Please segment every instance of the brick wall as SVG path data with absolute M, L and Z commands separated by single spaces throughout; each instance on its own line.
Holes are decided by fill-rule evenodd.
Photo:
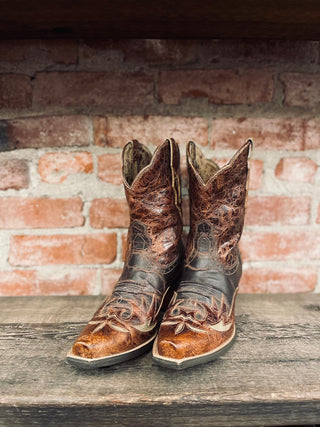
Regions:
M 96 294 L 109 292 L 121 271 L 128 221 L 128 213 L 121 184 L 120 165 L 121 148 L 129 139 L 136 138 L 153 148 L 167 137 L 174 137 L 181 146 L 185 225 L 189 225 L 185 162 L 185 145 L 190 138 L 200 145 L 205 154 L 223 165 L 249 136 L 254 138 L 255 148 L 250 164 L 251 172 L 246 225 L 241 244 L 244 263 L 244 273 L 241 283 L 241 292 L 281 292 L 320 291 L 320 115 L 320 46 L 318 42 L 297 41 L 135 40 L 106 41 L 20 40 L 0 42 L 0 218 L 0 295 L 19 295 Z

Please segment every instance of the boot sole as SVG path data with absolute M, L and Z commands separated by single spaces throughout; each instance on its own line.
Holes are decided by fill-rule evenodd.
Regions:
M 177 359 L 164 357 L 158 354 L 157 349 L 157 338 L 154 343 L 153 350 L 153 354 L 152 358 L 157 364 L 163 367 L 172 369 L 177 370 L 181 370 L 201 364 L 206 363 L 215 359 L 223 354 L 230 349 L 234 342 L 236 337 L 236 329 L 231 337 L 225 344 L 210 352 L 204 354 L 182 359 Z
M 90 359 L 74 355 L 70 349 L 66 359 L 69 364 L 76 367 L 84 369 L 92 369 L 111 366 L 115 364 L 121 363 L 127 361 L 143 354 L 150 350 L 154 341 L 156 337 L 156 333 L 152 338 L 147 341 L 139 346 L 125 352 L 109 356 L 98 358 Z

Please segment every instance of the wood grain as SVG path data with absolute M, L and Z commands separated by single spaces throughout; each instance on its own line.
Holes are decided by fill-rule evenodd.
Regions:
M 78 0 L 76 8 L 71 1 L 44 1 L 29 0 L 26 8 L 24 0 L 1 0 L 0 5 L 0 37 L 10 38 L 61 37 L 88 37 L 92 38 L 111 37 L 143 37 L 147 38 L 174 37 L 197 38 L 201 37 L 222 38 L 292 38 L 316 40 L 320 38 L 320 9 L 318 0 L 270 0 L 262 2 L 251 0 L 236 1 L 232 0 L 204 0 L 200 3 L 194 0 L 177 0 L 173 2 L 167 0 L 160 2 L 121 0 L 115 2 L 100 0 Z
M 78 370 L 66 364 L 65 356 L 81 328 L 96 309 L 101 297 L 56 297 L 0 298 L 0 355 L 1 359 L 0 376 L 0 425 L 115 425 L 196 426 L 219 425 L 232 426 L 310 424 L 320 422 L 320 294 L 294 294 L 290 295 L 239 295 L 237 303 L 237 315 L 238 335 L 234 346 L 215 362 L 181 371 L 171 371 L 155 365 L 150 353 L 120 365 L 93 371 Z

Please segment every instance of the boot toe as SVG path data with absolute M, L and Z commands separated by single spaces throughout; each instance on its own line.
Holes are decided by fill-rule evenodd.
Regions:
M 168 330 L 164 330 L 159 333 L 157 349 L 159 355 L 163 357 L 175 359 L 180 360 L 187 358 L 196 356 L 207 352 L 210 347 L 210 340 L 208 335 L 206 332 L 202 333 L 199 333 L 191 331 L 184 331 L 177 335 L 172 331 Z
M 119 332 L 113 333 L 107 330 L 104 334 L 102 330 L 98 333 L 81 336 L 77 339 L 72 348 L 72 355 L 88 359 L 92 359 L 111 356 L 129 350 L 134 347 L 130 334 L 122 333 Z
M 197 332 L 186 330 L 176 335 L 171 328 L 161 327 L 158 337 L 153 350 L 153 357 L 155 361 L 164 366 L 176 369 L 182 369 L 209 361 L 217 357 L 233 340 L 235 333 L 235 328 L 233 327 L 227 332 L 209 331 Z

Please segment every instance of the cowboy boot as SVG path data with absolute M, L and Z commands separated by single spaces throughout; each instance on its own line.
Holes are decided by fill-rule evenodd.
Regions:
M 189 142 L 187 149 L 187 160 L 189 179 L 190 209 L 190 228 L 186 250 L 186 258 L 180 284 L 164 316 L 153 349 L 153 358 L 159 364 L 170 368 L 181 369 L 209 361 L 228 348 L 235 337 L 235 321 L 234 314 L 235 300 L 242 271 L 242 265 L 238 245 L 243 230 L 248 172 L 248 158 L 252 142 L 249 140 L 221 170 L 215 163 L 205 158 L 193 142 Z
M 128 232 L 128 244 L 123 271 L 111 295 L 107 297 L 88 324 L 81 333 L 68 354 L 67 360 L 70 364 L 86 368 L 109 366 L 130 359 L 143 353 L 150 348 L 157 332 L 159 321 L 159 314 L 167 292 L 171 291 L 171 284 L 176 283 L 181 271 L 183 259 L 183 251 L 181 242 L 182 222 L 179 171 L 179 147 L 172 138 L 160 145 L 152 157 L 147 147 L 136 141 L 129 142 L 124 148 L 122 156 L 123 166 L 123 181 L 130 214 L 130 224 Z

